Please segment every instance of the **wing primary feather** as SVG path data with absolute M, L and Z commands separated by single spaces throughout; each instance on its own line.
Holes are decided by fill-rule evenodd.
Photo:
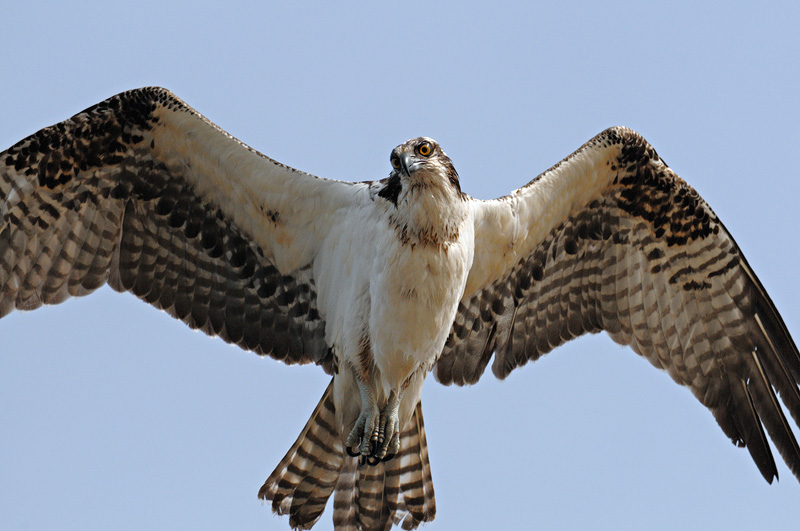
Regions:
M 605 330 L 614 341 L 629 346 L 680 384 L 686 386 L 713 414 L 725 434 L 738 444 L 746 446 L 767 482 L 778 477 L 768 435 L 796 477 L 800 478 L 800 448 L 782 407 L 800 424 L 800 354 L 775 306 L 727 230 L 698 193 L 672 171 L 642 137 L 626 128 L 612 128 L 595 137 L 574 153 L 511 194 L 495 200 L 476 202 L 475 260 L 450 338 L 437 364 L 436 377 L 443 383 L 472 383 L 480 378 L 493 352 L 492 372 L 500 378 L 582 333 Z M 514 298 L 514 313 L 502 297 L 510 292 Z
M 483 347 L 480 351 L 481 353 L 480 360 L 489 360 L 494 352 L 494 346 L 495 344 L 494 339 L 497 331 L 498 323 L 496 322 L 491 322 L 490 326 L 486 327 L 489 330 L 485 337 Z M 480 375 L 474 373 L 465 375 L 465 380 L 469 383 L 475 383 Z
M 792 374 L 795 382 L 800 383 L 800 353 L 774 303 L 759 279 L 753 271 L 744 255 L 740 253 L 740 265 L 754 287 L 755 306 L 756 314 L 760 315 L 761 326 L 769 340 L 774 346 L 774 350 L 783 360 Z
M 328 371 L 333 364 L 325 338 L 325 323 L 317 306 L 312 264 L 335 223 L 329 222 L 331 214 L 368 200 L 367 185 L 320 179 L 275 162 L 233 138 L 165 89 L 149 87 L 124 92 L 90 107 L 67 120 L 34 133 L 0 154 L 0 313 L 58 303 L 70 295 L 84 295 L 108 281 L 117 291 L 128 291 L 190 325 L 261 354 L 269 354 L 288 363 L 320 363 Z
M 744 380 L 738 379 L 736 384 L 731 386 L 732 398 L 732 409 L 728 410 L 738 431 L 741 441 L 748 450 L 752 458 L 765 480 L 771 484 L 774 478 L 778 478 L 778 472 L 769 445 L 747 384 Z
M 777 350 L 765 328 L 758 312 L 753 316 L 760 329 L 769 351 L 762 359 L 766 362 L 767 370 L 782 400 L 787 407 L 793 419 L 800 425 L 800 392 L 786 365 L 781 351 Z
M 755 391 L 754 403 L 757 411 L 779 452 L 794 475 L 800 478 L 800 448 L 784 414 L 761 363 L 761 352 L 753 349 L 752 356 L 757 372 L 750 380 L 748 384 L 748 391 Z
M 757 288 L 756 303 L 756 313 L 761 321 L 761 326 L 770 342 L 774 344 L 774 350 L 779 355 L 793 375 L 795 382 L 800 382 L 800 352 L 789 333 L 783 320 L 777 311 L 771 299 L 764 289 L 757 277 L 753 274 L 747 265 L 745 269 Z

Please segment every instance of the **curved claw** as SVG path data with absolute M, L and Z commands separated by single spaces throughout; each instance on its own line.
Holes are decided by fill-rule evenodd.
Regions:
M 371 456 L 375 454 L 382 441 L 379 441 L 379 432 L 380 416 L 376 406 L 362 410 L 355 424 L 345 442 L 345 447 L 348 455 L 352 457 L 365 456 Z
M 362 409 L 345 443 L 347 454 L 352 457 L 359 457 L 359 465 L 367 464 L 373 466 L 393 458 L 400 451 L 399 434 L 400 436 L 399 415 L 400 394 L 392 391 L 383 410 L 379 412 L 372 393 L 368 387 L 359 381 L 359 386 L 362 396 Z
M 384 461 L 389 459 L 399 452 L 400 448 L 399 439 L 400 430 L 399 421 L 399 395 L 392 392 L 386 407 L 381 415 L 380 421 L 379 436 L 380 441 L 379 448 L 372 454 L 380 461 Z

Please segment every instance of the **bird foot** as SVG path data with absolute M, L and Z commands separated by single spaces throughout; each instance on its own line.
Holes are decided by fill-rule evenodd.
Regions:
M 379 445 L 375 457 L 380 461 L 388 461 L 398 453 L 400 449 L 400 445 L 399 438 L 400 434 L 399 417 L 399 398 L 392 392 L 383 413 L 381 415 L 379 433 Z
M 367 400 L 357 420 L 346 441 L 346 452 L 353 457 L 360 457 L 360 465 L 368 464 L 373 466 L 390 459 L 399 452 L 399 406 L 400 400 L 397 394 L 392 390 L 383 412 L 379 412 L 374 400 Z
M 377 407 L 373 402 L 367 407 L 362 407 L 362 410 L 357 420 L 346 441 L 346 449 L 349 456 L 361 456 L 361 462 L 370 457 L 377 451 L 380 428 L 380 415 Z

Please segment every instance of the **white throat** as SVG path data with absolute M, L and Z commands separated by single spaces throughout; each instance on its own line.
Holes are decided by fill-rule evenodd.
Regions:
M 403 189 L 398 198 L 396 209 L 390 215 L 390 221 L 400 233 L 401 240 L 414 244 L 433 245 L 437 247 L 445 247 L 458 238 L 461 226 L 468 216 L 468 207 L 461 194 L 444 176 L 438 175 L 431 176 L 417 173 L 410 179 L 406 178 L 403 184 Z

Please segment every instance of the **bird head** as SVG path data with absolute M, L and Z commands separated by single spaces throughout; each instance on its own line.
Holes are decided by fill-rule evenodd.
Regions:
M 392 167 L 390 178 L 398 178 L 403 181 L 407 181 L 411 187 L 419 186 L 424 187 L 430 186 L 453 187 L 457 193 L 461 194 L 460 184 L 458 175 L 450 159 L 435 140 L 425 137 L 419 137 L 407 141 L 393 149 L 390 156 L 390 160 Z

